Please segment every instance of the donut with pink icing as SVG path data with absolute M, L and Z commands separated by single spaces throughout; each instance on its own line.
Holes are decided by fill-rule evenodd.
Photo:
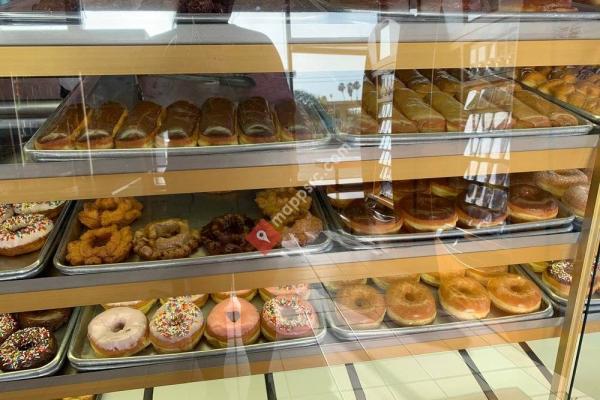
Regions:
M 98 357 L 126 357 L 137 353 L 144 349 L 149 343 L 149 330 L 148 321 L 144 313 L 138 310 L 127 307 L 116 307 L 102 312 L 92 319 L 88 325 L 88 331 L 87 336 L 91 347 Z
M 16 215 L 9 218 L 0 225 L 0 255 L 5 256 L 16 256 L 33 252 L 40 249 L 43 245 L 54 226 L 52 220 L 40 214 L 29 214 L 27 215 Z

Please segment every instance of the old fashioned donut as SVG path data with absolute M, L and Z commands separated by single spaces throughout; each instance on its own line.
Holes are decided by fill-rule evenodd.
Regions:
M 106 303 L 101 306 L 106 310 L 113 308 L 122 307 L 126 307 L 135 309 L 141 311 L 145 314 L 149 312 L 156 302 L 156 299 L 149 299 L 145 300 L 137 300 L 124 302 L 120 302 Z
M 353 201 L 341 211 L 339 215 L 342 222 L 350 231 L 360 234 L 377 235 L 383 235 L 398 232 L 402 226 L 403 221 L 399 213 L 377 202 L 370 199 L 358 199 Z
M 367 281 L 367 278 L 362 278 L 360 279 L 345 280 L 339 281 L 335 281 L 323 282 L 323 286 L 327 289 L 326 290 L 332 294 L 334 294 L 343 287 L 353 285 L 366 285 Z
M 142 203 L 131 197 L 117 198 L 103 198 L 85 202 L 83 208 L 78 214 L 79 221 L 85 226 L 90 229 L 95 229 L 115 225 L 122 227 L 129 225 L 141 216 L 143 207 Z
M 242 298 L 234 297 L 230 297 L 215 306 L 208 315 L 205 336 L 209 344 L 215 347 L 226 347 L 239 346 L 251 344 L 257 341 L 260 334 L 260 317 L 258 312 L 254 305 Z
M 33 252 L 40 249 L 44 244 L 54 225 L 50 219 L 40 214 L 28 214 L 24 215 L 16 215 L 9 218 L 0 224 L 0 256 L 16 256 Z
M 0 316 L 0 345 L 13 333 L 18 330 L 18 324 L 17 320 L 13 314 L 1 313 Z
M 235 291 L 228 291 L 211 293 L 210 297 L 214 302 L 219 303 L 229 298 L 234 297 L 241 298 L 250 302 L 255 297 L 257 293 L 257 289 L 242 289 Z
M 535 186 L 524 184 L 511 186 L 508 201 L 508 212 L 511 222 L 515 223 L 544 220 L 555 218 L 558 214 L 559 209 L 557 200 L 551 194 L 540 188 Z
M 289 296 L 294 295 L 300 298 L 305 300 L 309 298 L 310 293 L 308 284 L 299 283 L 301 284 L 293 284 L 274 287 L 261 288 L 258 290 L 260 296 L 265 302 L 272 298 L 280 296 Z
M 495 277 L 489 280 L 487 287 L 490 298 L 493 304 L 498 308 L 509 313 L 520 314 L 533 312 L 539 309 L 541 305 L 541 292 L 534 283 L 520 275 L 510 273 Z
M 437 314 L 436 307 L 436 303 L 431 290 L 424 285 L 419 283 L 404 280 L 393 283 L 387 290 L 385 296 L 385 301 L 387 308 L 387 314 L 389 318 L 397 324 L 406 326 L 427 325 L 434 321 Z
M 588 199 L 590 186 L 588 185 L 575 185 L 568 188 L 563 195 L 561 199 L 564 205 L 576 215 L 583 218 L 585 215 L 587 200 Z
M 371 277 L 371 279 L 376 286 L 382 290 L 387 290 L 389 286 L 397 282 L 402 281 L 409 281 L 415 283 L 420 282 L 420 276 L 419 272 L 414 274 L 403 274 L 391 276 L 379 277 Z
M 88 230 L 77 240 L 68 243 L 66 259 L 72 265 L 87 265 L 116 263 L 124 261 L 129 255 L 131 251 L 133 235 L 129 225 L 119 229 L 115 224 L 111 226 Z
M 403 197 L 400 201 L 400 213 L 404 221 L 404 230 L 411 232 L 422 232 L 453 229 L 456 225 L 458 218 L 453 201 L 445 198 L 427 194 L 415 194 Z
M 200 236 L 199 232 L 195 229 L 191 229 L 186 220 L 173 218 L 154 222 L 148 224 L 142 229 L 136 231 L 134 235 L 133 244 L 133 251 L 144 260 L 158 260 L 182 258 L 188 257 L 198 248 Z
M 23 329 L 17 331 L 8 337 L 0 346 L 0 370 L 5 372 L 22 370 L 36 368 L 43 366 L 52 360 L 56 354 L 57 350 L 57 343 L 54 334 L 46 328 L 40 327 L 32 327 Z
M 281 230 L 281 235 L 282 239 L 281 244 L 283 248 L 296 248 L 304 246 L 313 242 L 317 239 L 323 230 L 323 222 L 317 217 L 308 212 L 304 216 L 298 219 L 290 226 L 284 226 Z
M 234 214 L 225 214 L 212 220 L 201 229 L 201 235 L 200 242 L 209 255 L 227 254 L 247 252 L 255 251 L 255 248 L 246 240 L 246 236 L 255 227 L 255 222 L 250 218 L 244 215 Z
M 368 329 L 374 329 L 380 326 L 385 315 L 386 310 L 384 296 L 373 287 L 366 285 L 352 285 L 341 288 L 337 293 L 334 300 L 336 308 L 336 315 L 339 322 L 353 329 L 365 330 Z
M 66 323 L 71 315 L 72 309 L 68 308 L 62 308 L 58 309 L 52 309 L 40 311 L 35 311 L 23 312 L 16 314 L 21 328 L 34 327 L 43 327 L 51 331 L 55 331 L 57 330 Z
M 197 307 L 201 307 L 205 305 L 209 297 L 209 294 L 198 294 L 194 295 L 188 295 L 173 297 L 165 298 L 161 298 L 160 300 L 161 304 L 163 304 L 170 300 L 172 300 L 176 299 L 180 301 L 186 301 L 191 302 L 197 306 Z
M 566 170 L 544 171 L 539 171 L 534 173 L 534 180 L 536 185 L 555 196 L 559 198 L 562 197 L 566 190 L 570 187 L 575 185 L 588 184 L 588 177 L 583 172 L 578 169 L 564 169 Z
M 434 179 L 430 181 L 431 189 L 431 193 L 437 196 L 447 198 L 454 198 L 469 187 L 469 182 L 462 177 L 452 177 L 450 178 L 444 178 Z
M 500 266 L 496 266 L 476 268 L 469 268 L 465 270 L 466 276 L 472 278 L 473 278 L 483 285 L 487 287 L 489 280 L 496 277 L 504 275 L 508 272 L 508 265 L 502 265 Z
M 144 313 L 138 310 L 127 307 L 116 307 L 105 311 L 99 314 L 92 319 L 88 325 L 88 332 L 87 334 L 91 347 L 98 357 L 123 357 L 133 355 L 144 349 L 149 343 L 149 334 L 148 321 Z
M 256 204 L 264 214 L 270 218 L 275 226 L 283 226 L 290 225 L 295 221 L 305 216 L 310 209 L 312 204 L 312 197 L 308 195 L 305 190 L 300 190 L 292 187 L 282 188 L 266 189 L 257 192 L 255 200 Z M 292 199 L 296 199 L 295 208 L 290 204 Z
M 17 214 L 41 214 L 51 219 L 56 219 L 64 207 L 66 201 L 46 201 L 44 202 L 31 202 L 19 203 L 13 204 L 14 212 Z
M 457 277 L 442 282 L 440 286 L 439 293 L 440 302 L 443 308 L 451 315 L 462 320 L 471 320 L 484 318 L 489 314 L 491 303 L 487 290 L 478 282 L 475 279 L 467 277 Z
M 159 308 L 150 320 L 149 329 L 149 335 L 150 341 L 157 352 L 162 353 L 174 353 L 192 350 L 200 340 L 204 332 L 205 323 L 203 313 L 195 304 L 187 301 L 174 299 L 168 301 Z
M 292 339 L 311 336 L 319 324 L 316 312 L 311 304 L 307 301 L 295 295 L 284 295 L 275 297 L 265 302 L 261 315 L 261 332 L 266 339 L 271 341 Z
M 14 215 L 14 210 L 12 206 L 12 204 L 0 204 L 0 224 L 4 222 L 8 219 Z
M 503 190 L 472 184 L 464 191 L 456 197 L 456 210 L 458 218 L 458 225 L 467 228 L 482 228 L 496 226 L 504 224 L 508 214 L 507 209 L 507 193 Z

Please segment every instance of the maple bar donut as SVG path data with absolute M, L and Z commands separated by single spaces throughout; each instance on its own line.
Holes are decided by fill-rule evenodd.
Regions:
M 14 212 L 17 214 L 41 214 L 53 220 L 56 219 L 64 207 L 66 201 L 47 201 L 45 202 L 31 202 L 19 203 L 13 204 Z
M 541 292 L 533 282 L 523 276 L 511 273 L 496 277 L 489 280 L 487 287 L 490 298 L 495 307 L 506 312 L 514 314 L 520 314 L 533 312 L 539 310 L 541 303 Z
M 53 309 L 38 311 L 21 312 L 16 315 L 21 328 L 34 327 L 43 327 L 52 331 L 56 331 L 67 322 L 72 312 L 72 308 L 62 308 L 58 309 Z
M 210 345 L 220 348 L 247 345 L 257 342 L 260 333 L 260 316 L 255 306 L 243 298 L 231 297 L 216 305 L 210 312 L 207 318 L 206 323 L 205 337 Z
M 209 294 L 197 294 L 195 295 L 188 295 L 173 297 L 165 298 L 161 298 L 160 300 L 161 304 L 163 304 L 170 300 L 176 299 L 182 301 L 186 301 L 191 302 L 197 306 L 197 307 L 201 307 L 205 305 L 209 297 Z
M 559 209 L 557 200 L 549 193 L 542 189 L 531 185 L 521 184 L 519 185 L 511 186 L 509 190 L 508 208 L 508 212 L 511 222 L 516 223 L 545 220 L 555 218 L 558 214 Z
M 149 325 L 149 335 L 150 341 L 157 352 L 162 353 L 174 353 L 192 350 L 199 342 L 204 332 L 205 324 L 203 313 L 195 304 L 184 300 L 169 300 L 158 309 L 151 319 Z
M 272 298 L 280 296 L 289 296 L 293 295 L 297 296 L 302 299 L 307 300 L 310 294 L 309 284 L 297 284 L 285 285 L 277 287 L 273 287 L 261 288 L 258 291 L 260 296 L 265 302 Z
M 257 293 L 257 289 L 242 289 L 235 291 L 228 291 L 211 293 L 210 297 L 214 302 L 219 303 L 230 298 L 235 297 L 243 299 L 249 302 L 255 297 Z
M 588 179 L 585 173 L 577 169 L 565 169 L 567 170 L 543 171 L 534 172 L 534 180 L 536 185 L 541 188 L 559 198 L 562 197 L 567 189 L 572 186 L 586 184 L 588 183 Z
M 137 300 L 124 302 L 120 302 L 106 303 L 101 306 L 106 310 L 113 308 L 122 307 L 126 307 L 135 309 L 141 311 L 145 314 L 149 312 L 156 302 L 156 299 L 150 299 L 146 300 Z
M 409 232 L 423 232 L 452 229 L 455 227 L 458 218 L 453 201 L 445 198 L 427 194 L 417 194 L 405 196 L 400 202 L 400 213 L 403 219 L 405 229 Z
M 384 296 L 376 289 L 367 285 L 351 285 L 341 288 L 337 293 L 334 300 L 336 308 L 336 315 L 339 322 L 346 325 L 352 329 L 366 330 L 367 329 L 374 329 L 380 326 L 385 315 L 386 310 Z
M 371 277 L 371 279 L 376 286 L 382 290 L 386 291 L 390 285 L 394 284 L 400 281 L 409 281 L 415 283 L 420 282 L 420 276 L 419 272 L 414 274 L 403 274 L 391 276 L 379 277 Z
M 439 291 L 439 297 L 442 307 L 451 315 L 461 320 L 472 320 L 485 318 L 490 312 L 491 301 L 486 289 L 478 282 L 475 279 L 467 277 L 457 277 L 442 282 Z
M 487 287 L 489 280 L 496 277 L 501 276 L 508 273 L 508 265 L 502 265 L 500 266 L 496 266 L 476 268 L 469 268 L 465 270 L 466 276 L 473 278 L 483 285 Z
M 430 289 L 424 285 L 419 283 L 404 280 L 393 283 L 387 290 L 385 296 L 388 317 L 398 325 L 408 326 L 427 325 L 434 321 L 437 315 L 435 299 Z
M 284 340 L 305 337 L 313 335 L 314 330 L 318 328 L 319 322 L 314 308 L 309 302 L 296 295 L 284 295 L 275 297 L 265 302 L 261 315 L 261 331 L 264 337 L 269 341 Z
M 57 342 L 53 333 L 48 329 L 41 327 L 31 327 L 16 331 L 5 340 L 0 346 L 0 370 L 6 372 L 23 370 L 41 367 L 51 361 L 57 353 Z
M 33 252 L 40 249 L 44 244 L 47 238 L 54 226 L 52 220 L 40 214 L 29 214 L 25 215 L 16 215 L 7 219 L 7 220 L 0 224 L 0 256 L 16 256 Z
M 92 319 L 88 325 L 88 331 L 87 335 L 92 349 L 98 357 L 124 357 L 136 354 L 145 348 L 149 343 L 149 332 L 148 321 L 144 313 L 138 310 L 127 307 L 115 307 L 107 310 L 99 314 Z

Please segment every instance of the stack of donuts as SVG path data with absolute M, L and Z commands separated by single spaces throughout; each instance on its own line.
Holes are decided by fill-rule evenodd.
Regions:
M 49 201 L 45 202 L 37 202 L 6 204 L 0 204 L 0 256 L 6 256 L 13 257 L 34 252 L 42 248 L 54 226 L 54 221 L 59 215 L 65 205 L 65 201 Z
M 0 314 L 0 371 L 9 372 L 38 368 L 50 362 L 57 353 L 58 343 L 54 333 L 66 323 L 71 314 L 71 309 L 55 309 L 51 310 L 37 311 L 10 314 Z
M 99 357 L 126 357 L 139 353 L 150 345 L 158 353 L 174 353 L 190 351 L 196 348 L 203 338 L 209 346 L 216 348 L 250 345 L 257 342 L 262 337 L 269 341 L 287 340 L 311 336 L 319 324 L 316 311 L 308 300 L 309 290 L 307 285 L 300 284 L 268 288 L 204 294 L 161 299 L 159 308 L 154 307 L 156 300 L 144 300 L 128 302 L 103 304 L 104 311 L 95 316 L 89 323 L 87 336 L 94 353 Z M 264 303 L 260 309 L 252 301 L 259 291 Z M 213 301 L 208 312 L 204 309 L 209 298 Z M 147 318 L 146 313 L 152 314 Z
M 508 272 L 508 266 L 473 268 L 465 270 L 422 274 L 409 274 L 386 277 L 371 278 L 374 286 L 367 284 L 367 279 L 325 283 L 325 286 L 334 299 L 337 321 L 351 328 L 362 330 L 379 328 L 387 314 L 387 319 L 400 326 L 417 326 L 431 324 L 437 318 L 436 291 L 431 288 L 436 286 L 440 305 L 446 313 L 460 320 L 473 320 L 486 318 L 489 314 L 492 306 L 504 314 L 525 314 L 539 310 L 541 303 L 541 293 L 535 284 L 521 275 Z
M 572 260 L 555 260 L 557 261 L 541 262 L 537 262 L 529 263 L 528 266 L 533 272 L 541 274 L 542 280 L 548 287 L 553 292 L 557 295 L 563 298 L 568 298 L 570 293 L 574 270 L 574 264 Z M 595 277 L 591 284 L 592 288 L 592 293 L 600 293 L 600 268 L 598 265 L 594 265 Z

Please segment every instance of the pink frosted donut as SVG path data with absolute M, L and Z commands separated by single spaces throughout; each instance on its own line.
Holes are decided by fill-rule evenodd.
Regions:
M 207 318 L 207 324 L 205 333 L 208 343 L 216 347 L 227 347 L 233 345 L 247 345 L 256 342 L 260 333 L 260 317 L 258 312 L 254 305 L 242 298 L 234 297 L 230 297 L 217 304 L 211 311 Z
M 268 301 L 264 304 L 261 318 L 261 330 L 264 336 L 270 341 L 291 339 L 309 336 L 313 335 L 314 330 L 319 326 L 317 315 L 312 305 L 307 301 L 297 296 L 282 296 L 276 297 Z
M 271 287 L 263 288 L 259 289 L 259 293 L 261 297 L 265 302 L 275 297 L 282 296 L 288 296 L 295 295 L 305 300 L 308 299 L 310 293 L 309 291 L 309 287 L 307 284 L 299 283 L 301 284 L 285 285 L 277 287 Z
M 88 338 L 91 346 L 98 357 L 120 357 L 129 356 L 137 353 L 146 347 L 149 343 L 149 334 L 148 321 L 144 313 L 138 310 L 127 307 L 116 307 L 102 312 L 92 319 L 88 325 Z

